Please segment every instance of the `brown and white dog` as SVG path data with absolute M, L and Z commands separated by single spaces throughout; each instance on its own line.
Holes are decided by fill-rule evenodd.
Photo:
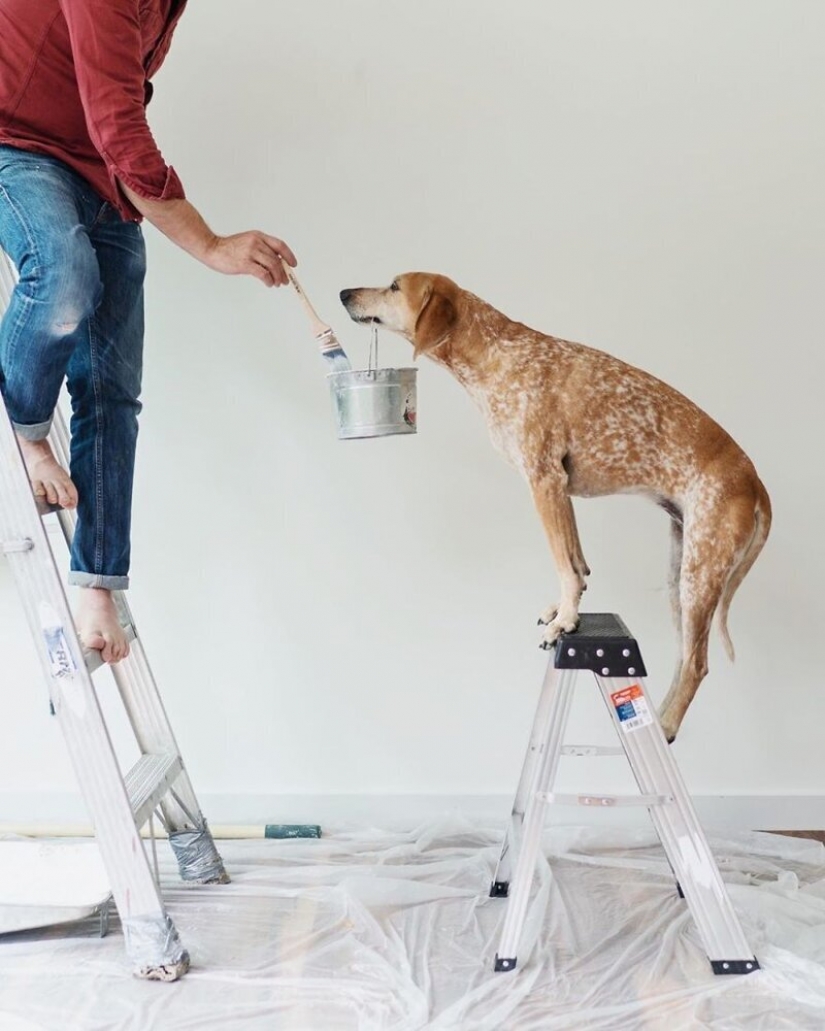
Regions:
M 527 479 L 550 544 L 561 583 L 561 601 L 543 613 L 545 647 L 577 625 L 580 599 L 590 572 L 579 539 L 571 498 L 624 493 L 647 494 L 671 516 L 671 601 L 681 643 L 681 657 L 659 715 L 667 737 L 672 741 L 707 670 L 708 637 L 715 612 L 728 654 L 734 658 L 726 620 L 732 597 L 761 551 L 772 523 L 769 497 L 749 458 L 719 425 L 682 394 L 656 378 L 601 351 L 548 336 L 512 320 L 442 275 L 410 273 L 397 277 L 389 287 L 343 290 L 340 298 L 353 320 L 378 323 L 410 340 L 416 357 L 421 353 L 447 368 L 464 385 L 486 417 L 494 443 Z

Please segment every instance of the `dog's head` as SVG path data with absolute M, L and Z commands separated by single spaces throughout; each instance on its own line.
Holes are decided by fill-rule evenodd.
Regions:
M 398 276 L 387 288 L 360 288 L 341 290 L 340 298 L 351 318 L 357 322 L 376 323 L 403 336 L 414 345 L 414 356 L 435 350 L 447 341 L 455 325 L 458 315 L 457 304 L 459 289 L 448 277 L 426 273 L 413 272 Z

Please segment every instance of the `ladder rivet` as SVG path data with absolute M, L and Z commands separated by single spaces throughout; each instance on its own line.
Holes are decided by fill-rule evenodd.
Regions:
M 599 658 L 604 656 L 604 650 L 600 648 L 601 649 L 597 649 L 596 654 Z
M 609 669 L 606 667 L 602 669 L 602 675 L 604 676 L 608 676 L 609 674 Z
M 571 647 L 572 648 L 568 648 L 568 655 L 571 656 L 575 656 L 576 652 L 576 649 Z
M 635 671 L 636 672 L 634 667 L 629 667 L 628 672 L 629 675 L 631 676 L 635 675 Z
M 630 657 L 630 653 L 631 654 L 629 649 L 624 649 L 622 653 L 623 657 Z

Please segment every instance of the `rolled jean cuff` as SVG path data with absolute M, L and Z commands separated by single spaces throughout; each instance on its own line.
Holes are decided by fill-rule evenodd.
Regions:
M 13 429 L 18 436 L 29 441 L 36 442 L 43 440 L 47 437 L 51 429 L 52 421 L 51 417 L 48 421 L 36 424 L 31 424 L 25 425 L 13 423 Z
M 113 591 L 122 591 L 129 588 L 129 576 L 113 576 L 94 574 L 71 570 L 68 576 L 68 583 L 72 586 L 87 588 L 98 588 Z

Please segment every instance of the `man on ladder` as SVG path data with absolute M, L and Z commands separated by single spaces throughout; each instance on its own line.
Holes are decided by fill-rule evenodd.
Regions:
M 76 621 L 82 643 L 111 664 L 123 659 L 130 650 L 111 593 L 128 587 L 131 503 L 142 365 L 145 253 L 140 224 L 143 216 L 195 258 L 220 273 L 253 275 L 269 287 L 288 282 L 280 258 L 295 266 L 297 260 L 285 242 L 257 230 L 218 237 L 188 201 L 175 171 L 166 165 L 147 124 L 145 109 L 152 92 L 150 80 L 163 62 L 186 0 L 0 0 L 0 245 L 18 269 L 19 280 L 0 328 L 0 385 L 36 495 L 67 508 L 77 507 L 77 527 L 72 545 L 70 583 L 82 588 Z M 71 475 L 58 464 L 46 439 L 64 378 L 72 399 Z

